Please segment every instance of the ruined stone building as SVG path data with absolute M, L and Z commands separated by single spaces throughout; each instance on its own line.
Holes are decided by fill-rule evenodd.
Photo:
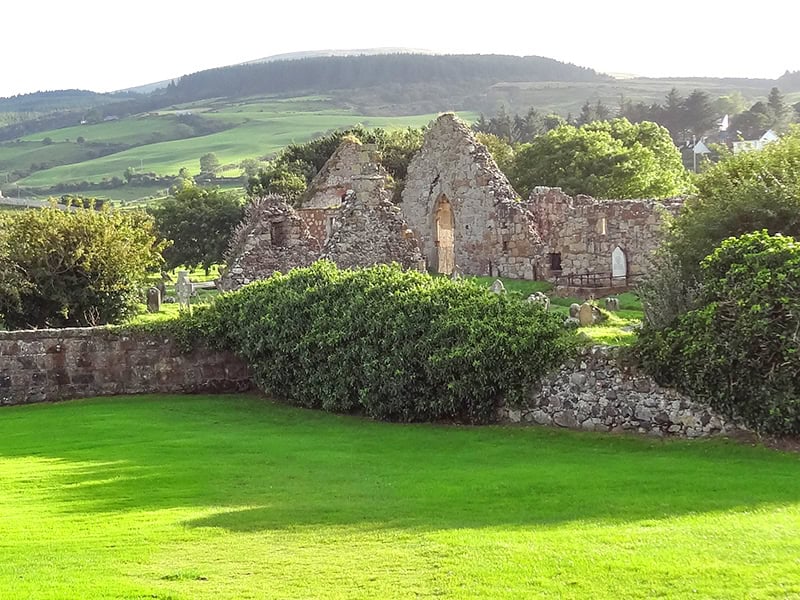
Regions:
M 498 275 L 522 279 L 538 278 L 537 263 L 541 241 L 534 225 L 534 219 L 484 146 L 476 141 L 470 129 L 453 114 L 444 114 L 437 119 L 426 134 L 422 148 L 409 165 L 401 206 L 408 224 L 417 237 L 430 270 L 448 275 L 456 268 L 464 274 Z
M 254 280 L 266 278 L 276 272 L 284 273 L 293 268 L 306 266 L 322 258 L 331 260 L 342 268 L 355 268 L 395 262 L 407 269 L 425 269 L 417 240 L 403 218 L 400 209 L 389 200 L 384 171 L 359 152 L 350 152 L 359 146 L 347 141 L 332 158 L 336 167 L 321 171 L 314 193 L 307 196 L 310 206 L 294 209 L 278 196 L 272 196 L 256 201 L 248 207 L 244 220 L 235 233 L 227 258 L 227 265 L 220 279 L 220 287 L 228 292 Z M 346 169 L 350 169 L 343 184 L 342 175 Z
M 380 165 L 375 145 L 363 144 L 354 137 L 346 137 L 313 180 L 298 202 L 298 214 L 306 223 L 312 236 L 319 240 L 324 245 L 333 232 L 335 222 L 347 193 L 353 189 L 353 179 L 361 175 L 376 174 L 385 177 L 386 173 Z
M 308 266 L 318 259 L 321 249 L 321 243 L 311 235 L 305 221 L 299 217 L 294 209 L 279 196 L 269 196 L 250 202 L 245 211 L 245 217 L 234 233 L 232 243 L 227 255 L 226 266 L 221 275 L 219 285 L 225 291 L 233 290 L 253 281 L 269 277 L 277 271 L 285 272 L 294 267 Z
M 596 274 L 605 282 L 607 276 L 618 282 L 647 273 L 651 256 L 661 240 L 661 229 L 665 215 L 676 214 L 683 202 L 679 199 L 662 201 L 650 200 L 598 200 L 582 194 L 572 198 L 557 188 L 536 188 L 525 203 L 535 219 L 535 226 L 543 241 L 541 249 L 542 271 L 550 278 Z M 574 277 L 574 281 L 592 281 L 588 278 Z
M 547 279 L 574 286 L 591 279 L 625 284 L 648 269 L 649 256 L 659 242 L 664 214 L 677 212 L 682 201 L 626 200 L 598 200 L 585 196 L 570 197 L 557 188 L 536 188 L 528 199 L 520 199 L 487 150 L 455 115 L 441 114 L 427 130 L 422 147 L 409 165 L 400 207 L 392 203 L 385 188 L 386 172 L 381 168 L 375 148 L 346 138 L 311 184 L 296 210 L 276 199 L 264 200 L 250 208 L 231 248 L 222 284 L 227 290 L 278 271 L 285 272 L 325 256 L 342 267 L 357 267 L 396 261 L 407 268 L 425 268 L 433 272 L 499 276 L 521 279 Z

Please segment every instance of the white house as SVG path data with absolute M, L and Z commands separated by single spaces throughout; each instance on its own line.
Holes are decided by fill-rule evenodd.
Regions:
M 761 137 L 756 140 L 748 140 L 733 142 L 733 153 L 736 154 L 743 152 L 763 149 L 768 144 L 778 140 L 779 136 L 772 130 L 768 129 Z

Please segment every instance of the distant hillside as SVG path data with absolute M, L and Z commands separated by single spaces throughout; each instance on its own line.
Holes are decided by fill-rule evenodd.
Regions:
M 322 92 L 343 89 L 368 88 L 384 85 L 445 84 L 462 85 L 468 83 L 490 84 L 505 81 L 570 81 L 579 82 L 606 81 L 610 78 L 591 69 L 536 56 L 523 57 L 499 55 L 443 55 L 393 54 L 387 55 L 306 58 L 297 60 L 286 60 L 240 65 L 208 70 L 184 76 L 166 89 L 165 98 L 173 102 L 187 102 L 217 97 L 244 97 L 262 94 L 290 94 Z
M 56 111 L 75 109 L 86 109 L 108 103 L 116 99 L 112 95 L 83 90 L 71 89 L 73 90 L 43 91 L 4 98 L 0 98 L 0 113 L 46 113 Z
M 777 80 L 778 85 L 783 91 L 790 92 L 795 92 L 800 91 L 800 71 L 787 71 Z
M 318 57 L 374 55 L 383 54 L 433 54 L 432 52 L 422 49 L 414 49 L 394 47 L 386 47 L 382 48 L 362 49 L 329 49 L 309 51 L 302 51 L 272 55 L 239 63 L 245 65 L 286 60 L 293 60 Z M 180 80 L 179 76 L 174 78 L 123 89 L 122 92 L 132 92 L 142 94 L 147 94 L 166 87 L 174 80 Z
M 247 61 L 241 64 L 249 64 L 271 62 L 282 60 L 293 60 L 319 57 L 377 55 L 402 54 L 431 55 L 436 54 L 427 50 L 396 47 L 383 47 L 381 48 L 359 49 L 330 49 L 284 53 Z

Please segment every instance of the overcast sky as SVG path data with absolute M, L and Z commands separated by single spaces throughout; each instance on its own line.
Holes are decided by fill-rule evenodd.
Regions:
M 441 52 L 541 55 L 607 72 L 655 76 L 724 76 L 778 78 L 785 70 L 800 70 L 800 49 L 796 33 L 800 18 L 800 2 L 764 0 L 746 5 L 716 0 L 607 1 L 465 0 L 458 2 L 431 0 L 338 0 L 224 1 L 142 0 L 126 3 L 91 0 L 6 1 L 0 13 L 0 96 L 43 90 L 75 88 L 110 91 L 177 77 L 183 74 L 287 52 L 336 48 L 412 47 Z

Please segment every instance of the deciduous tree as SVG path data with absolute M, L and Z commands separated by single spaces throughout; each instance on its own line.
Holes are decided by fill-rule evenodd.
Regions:
M 162 239 L 171 241 L 172 245 L 165 249 L 164 256 L 168 268 L 202 266 L 207 274 L 212 265 L 222 262 L 224 254 L 228 246 L 233 230 L 243 217 L 242 203 L 234 193 L 221 191 L 217 188 L 204 188 L 191 185 L 187 185 L 152 209 L 158 231 Z
M 677 195 L 685 191 L 688 185 L 688 175 L 681 162 L 680 155 L 665 128 L 649 122 L 634 125 L 625 119 L 616 119 L 611 121 L 595 122 L 582 127 L 564 126 L 536 138 L 531 144 L 524 146 L 516 155 L 510 175 L 516 190 L 526 197 L 534 186 L 541 185 L 560 187 L 570 194 L 587 194 L 601 198 L 662 198 Z

